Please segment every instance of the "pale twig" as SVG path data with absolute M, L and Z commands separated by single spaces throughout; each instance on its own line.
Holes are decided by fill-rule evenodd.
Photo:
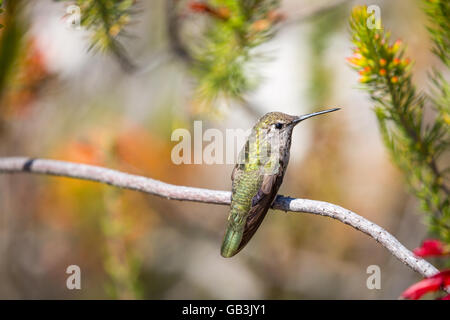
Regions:
M 96 166 L 55 160 L 33 159 L 22 157 L 5 157 L 0 159 L 0 173 L 17 173 L 24 172 L 68 177 L 99 182 L 114 186 L 143 192 L 174 200 L 181 200 L 226 205 L 230 204 L 231 192 L 173 185 L 149 178 L 125 173 L 119 171 Z M 439 272 L 435 267 L 425 260 L 417 257 L 394 237 L 384 229 L 372 222 L 345 208 L 326 202 L 304 199 L 297 199 L 278 195 L 272 207 L 278 210 L 309 213 L 329 217 L 340 221 L 372 237 L 383 246 L 394 256 L 415 271 L 427 278 Z

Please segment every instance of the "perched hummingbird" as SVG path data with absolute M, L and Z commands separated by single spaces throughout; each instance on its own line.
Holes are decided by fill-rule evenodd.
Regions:
M 228 224 L 221 249 L 221 256 L 226 257 L 231 257 L 238 253 L 250 240 L 260 225 L 276 197 L 289 161 L 292 133 L 294 127 L 303 120 L 322 114 L 339 110 L 339 108 L 336 108 L 299 116 L 293 116 L 279 112 L 266 113 L 254 126 L 241 152 L 237 163 L 232 172 L 232 197 L 230 213 L 228 219 Z

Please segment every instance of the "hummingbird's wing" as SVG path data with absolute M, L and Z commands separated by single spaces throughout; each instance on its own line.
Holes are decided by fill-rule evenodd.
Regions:
M 241 242 L 240 242 L 238 250 L 239 251 L 246 245 L 253 236 L 261 224 L 273 202 L 277 194 L 280 184 L 281 186 L 282 177 L 278 174 L 273 174 L 269 175 L 265 175 L 263 176 L 260 188 L 256 195 L 252 199 L 252 205 L 250 210 L 248 214 Z
M 248 148 L 244 147 L 241 151 L 238 162 L 234 168 L 232 174 L 232 199 L 230 214 L 228 218 L 228 224 L 221 250 L 222 257 L 230 257 L 236 254 L 245 246 L 255 233 L 262 222 L 274 199 L 277 194 L 280 185 L 282 181 L 283 170 L 280 170 L 279 161 L 276 153 L 273 154 L 269 153 L 269 158 L 262 157 L 263 162 L 253 162 L 248 159 Z M 256 164 L 257 168 L 252 167 Z M 263 155 L 267 153 L 260 153 Z

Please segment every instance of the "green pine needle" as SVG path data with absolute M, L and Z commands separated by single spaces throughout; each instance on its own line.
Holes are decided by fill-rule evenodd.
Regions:
M 274 25 L 276 24 L 271 15 L 279 5 L 279 1 L 269 0 L 246 0 L 242 1 L 226 0 L 213 0 L 215 1 L 204 2 L 208 9 L 203 12 L 198 8 L 196 14 L 206 15 L 208 19 L 207 26 L 204 31 L 200 43 L 190 48 L 194 59 L 193 72 L 197 79 L 197 95 L 200 101 L 209 104 L 218 97 L 241 99 L 244 94 L 255 87 L 259 79 L 256 71 L 251 68 L 257 57 L 253 49 L 271 38 L 274 33 Z

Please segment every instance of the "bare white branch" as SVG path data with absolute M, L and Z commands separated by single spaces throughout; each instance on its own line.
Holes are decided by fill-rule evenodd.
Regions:
M 63 161 L 40 159 L 33 159 L 22 157 L 6 157 L 0 159 L 0 173 L 32 173 L 68 177 L 99 182 L 122 188 L 144 192 L 169 199 L 190 201 L 226 205 L 230 204 L 231 192 L 221 191 L 173 185 L 149 178 L 125 173 L 118 171 L 91 165 L 74 163 Z M 274 209 L 285 211 L 302 212 L 330 217 L 346 224 L 372 237 L 389 251 L 395 257 L 415 271 L 427 278 L 439 272 L 435 267 L 425 260 L 417 257 L 394 237 L 384 229 L 376 224 L 349 210 L 333 204 L 325 202 L 305 199 L 297 199 L 278 195 L 273 205 Z

